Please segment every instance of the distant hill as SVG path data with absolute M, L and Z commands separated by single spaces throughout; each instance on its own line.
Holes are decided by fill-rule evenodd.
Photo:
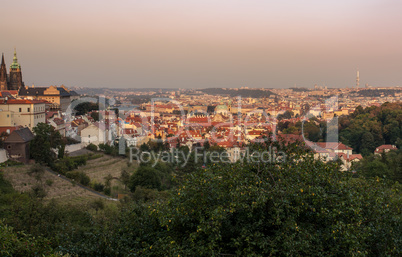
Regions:
M 232 89 L 212 88 L 208 88 L 199 90 L 207 94 L 214 95 L 226 95 L 232 97 L 240 96 L 243 97 L 261 98 L 268 97 L 272 95 L 276 95 L 274 93 L 268 90 L 256 89 L 237 89 L 239 90 Z
M 358 93 L 359 96 L 366 97 L 374 97 L 391 96 L 395 97 L 395 93 L 399 93 L 402 91 L 398 89 L 367 89 L 365 90 L 360 90 Z

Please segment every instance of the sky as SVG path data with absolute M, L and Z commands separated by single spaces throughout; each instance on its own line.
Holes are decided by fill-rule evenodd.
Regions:
M 279 1 L 263 0 L 160 0 L 78 1 L 22 0 L 16 1 L 2 0 L 0 16 L 0 52 L 4 52 L 7 66 L 11 64 L 15 46 L 22 67 L 23 79 L 26 85 L 46 86 L 63 84 L 69 87 L 154 88 L 256 87 L 270 88 L 311 87 L 315 85 L 333 87 L 351 87 L 355 85 L 356 71 L 360 70 L 360 84 L 375 86 L 402 86 L 402 0 L 283 0 Z

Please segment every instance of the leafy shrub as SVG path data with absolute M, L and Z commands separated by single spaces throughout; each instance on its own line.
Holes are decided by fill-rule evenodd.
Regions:
M 110 196 L 111 194 L 111 188 L 109 187 L 105 187 L 103 191 L 104 193 L 105 194 Z
M 153 201 L 157 199 L 161 199 L 166 197 L 167 196 L 163 194 L 163 191 L 159 192 L 159 191 L 154 189 L 150 189 L 144 188 L 140 186 L 137 186 L 132 196 L 133 200 L 134 200 L 138 202 L 146 202 Z
M 99 149 L 105 152 L 106 154 L 114 156 L 118 155 L 118 147 L 113 145 L 114 146 L 109 146 L 111 145 L 101 143 L 100 145 L 99 143 Z
M 94 144 L 90 143 L 87 147 L 86 145 L 86 149 L 90 150 L 91 151 L 97 151 L 98 149 L 98 147 Z
M 93 188 L 95 190 L 99 192 L 103 192 L 103 191 L 105 187 L 102 183 L 94 183 Z
M 69 171 L 71 171 L 78 168 L 79 166 L 83 166 L 86 165 L 87 159 L 89 157 L 85 156 L 79 156 L 75 157 L 66 157 L 57 161 L 56 162 L 52 167 L 52 169 L 56 172 L 63 174 L 65 174 Z
M 157 170 L 149 166 L 140 166 L 134 173 L 130 178 L 129 187 L 132 192 L 135 192 L 137 186 L 139 186 L 150 189 L 156 189 L 160 190 L 161 186 L 161 179 L 159 175 Z
M 56 254 L 50 245 L 50 241 L 48 239 L 41 237 L 33 237 L 27 234 L 14 231 L 13 227 L 7 225 L 0 219 L 0 256 L 49 256 L 52 254 Z M 52 256 L 62 256 L 57 254 Z
M 77 171 L 71 171 L 66 173 L 66 177 L 72 179 L 77 182 L 81 184 L 86 186 L 89 185 L 90 181 L 90 179 L 88 175 L 86 175 L 82 170 L 81 172 Z
M 12 160 L 8 160 L 2 163 L 0 163 L 0 167 L 5 167 L 18 166 L 22 166 L 26 164 L 16 161 Z

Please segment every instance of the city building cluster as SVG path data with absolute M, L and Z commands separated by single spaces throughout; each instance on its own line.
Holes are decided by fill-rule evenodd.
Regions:
M 303 122 L 313 117 L 318 121 L 329 121 L 336 117 L 351 114 L 357 106 L 378 106 L 385 102 L 402 101 L 402 88 L 398 87 L 381 88 L 377 87 L 363 88 L 356 87 L 346 88 L 330 88 L 316 85 L 312 88 L 262 89 L 245 87 L 238 89 L 219 89 L 219 95 L 200 89 L 167 89 L 127 90 L 107 89 L 94 92 L 93 89 L 77 88 L 68 88 L 63 85 L 46 87 L 26 86 L 22 80 L 21 67 L 17 60 L 16 51 L 8 75 L 3 55 L 0 72 L 0 132 L 4 138 L 16 131 L 9 141 L 26 145 L 31 138 L 27 129 L 31 131 L 40 123 L 51 124 L 62 136 L 76 139 L 83 148 L 90 144 L 117 144 L 123 140 L 126 146 L 140 147 L 152 140 L 158 140 L 168 145 L 170 149 L 186 145 L 190 150 L 207 144 L 225 149 L 231 157 L 231 161 L 236 161 L 238 155 L 251 143 L 267 139 L 280 140 L 286 143 L 300 141 L 313 150 L 316 158 L 326 160 L 341 159 L 346 170 L 350 168 L 352 163 L 361 159 L 362 155 L 353 153 L 353 149 L 339 142 L 314 142 L 307 140 L 301 133 L 286 133 L 278 128 L 278 121 L 292 123 Z M 76 101 L 74 106 L 83 101 L 80 95 L 93 98 L 97 107 L 79 115 L 71 106 Z M 7 157 L 26 162 L 28 157 L 24 153 L 20 153 L 24 147 L 14 147 L 7 143 Z M 237 95 L 237 91 L 251 93 L 254 97 Z M 375 151 L 383 151 L 389 148 L 379 148 Z

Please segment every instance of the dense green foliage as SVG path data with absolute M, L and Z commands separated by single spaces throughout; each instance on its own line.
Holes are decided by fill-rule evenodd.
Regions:
M 88 158 L 88 156 L 82 155 L 84 156 L 70 157 L 65 157 L 56 161 L 52 166 L 51 166 L 54 171 L 64 175 L 69 171 L 71 171 L 78 168 L 80 166 L 81 166 L 85 165 Z
M 81 256 L 373 256 L 398 256 L 402 255 L 401 185 L 380 174 L 352 173 L 339 171 L 339 162 L 324 163 L 316 160 L 302 148 L 293 143 L 285 147 L 278 143 L 273 143 L 279 151 L 284 151 L 287 155 L 286 161 L 277 159 L 270 163 L 255 162 L 219 163 L 209 163 L 204 167 L 194 162 L 193 170 L 180 170 L 180 165 L 151 162 L 122 173 L 122 177 L 133 192 L 131 196 L 111 207 L 98 200 L 84 206 L 60 205 L 53 201 L 47 202 L 31 193 L 17 194 L 8 182 L 3 180 L 0 171 L 0 218 L 4 219 L 0 232 L 8 237 L 13 236 L 15 231 L 37 238 L 41 242 L 50 242 L 48 251 Z M 251 149 L 263 151 L 269 148 L 269 143 L 250 145 Z M 380 157 L 384 165 L 398 160 L 392 156 Z M 5 249 L 10 250 L 9 242 Z
M 109 155 L 116 156 L 119 154 L 118 147 L 118 145 L 112 145 L 100 143 L 98 147 L 99 147 L 99 150 L 103 151 L 107 154 Z
M 88 102 L 84 102 L 79 104 L 73 109 L 76 111 L 76 115 L 83 115 L 91 111 L 95 111 L 99 110 L 99 104 L 97 103 Z
M 374 152 L 375 148 L 384 144 L 393 144 L 391 145 L 401 144 L 402 136 L 402 103 L 385 103 L 379 107 L 372 106 L 364 109 L 360 106 L 356 108 L 355 112 L 348 116 L 341 116 L 339 119 L 339 131 L 340 139 L 343 143 L 352 147 L 357 152 L 366 156 Z
M 400 149 L 391 152 L 374 155 L 371 155 L 366 157 L 361 161 L 355 164 L 354 167 L 357 173 L 369 178 L 381 177 L 382 178 L 384 177 L 393 181 L 397 181 L 402 184 L 402 150 Z
M 59 132 L 55 130 L 53 126 L 44 123 L 40 123 L 35 127 L 33 128 L 34 138 L 30 143 L 30 152 L 31 156 L 36 162 L 41 164 L 45 164 L 49 166 L 53 165 L 57 157 L 55 151 L 58 150 L 60 156 L 62 156 L 64 152 L 64 144 L 61 136 Z
M 48 239 L 41 237 L 34 237 L 26 234 L 22 232 L 17 232 L 11 227 L 7 225 L 3 224 L 3 220 L 0 220 L 0 256 L 11 256 L 27 256 L 25 257 L 33 256 L 62 256 L 56 253 L 50 246 L 50 242 Z
M 315 117 L 313 117 L 308 120 L 304 122 L 299 121 L 294 123 L 290 121 L 282 121 L 282 120 L 278 122 L 278 130 L 286 134 L 295 134 L 299 135 L 303 133 L 306 138 L 311 141 L 315 142 L 326 141 L 327 125 L 326 121 L 320 121 Z M 286 114 L 286 119 L 291 114 Z
M 196 252 L 200 256 L 213 256 L 223 254 L 230 254 L 240 256 L 298 255 L 318 256 L 324 253 L 335 256 L 356 255 L 368 255 L 376 256 L 387 253 L 392 254 L 402 250 L 398 244 L 401 235 L 400 212 L 398 204 L 400 197 L 394 197 L 395 189 L 386 189 L 387 185 L 382 181 L 355 179 L 350 174 L 340 173 L 335 164 L 327 165 L 307 158 L 302 162 L 293 162 L 275 166 L 265 166 L 236 164 L 232 165 L 216 165 L 209 169 L 192 174 L 167 203 L 151 205 L 150 212 L 154 214 L 165 229 L 163 237 L 153 244 L 153 248 L 145 252 L 157 255 L 167 251 L 172 255 L 180 254 L 186 256 Z
M 98 146 L 94 144 L 90 143 L 87 147 L 86 145 L 86 149 L 90 150 L 91 151 L 97 151 L 98 150 Z

